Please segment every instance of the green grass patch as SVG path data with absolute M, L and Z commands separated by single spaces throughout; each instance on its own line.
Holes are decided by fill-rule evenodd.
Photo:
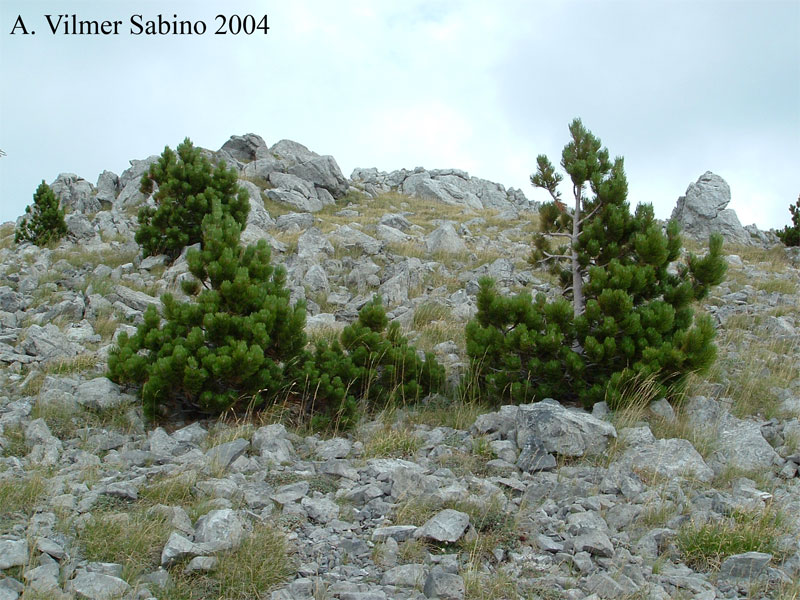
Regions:
M 414 312 L 412 324 L 414 329 L 420 329 L 436 321 L 447 320 L 450 314 L 450 309 L 445 305 L 439 302 L 431 301 L 426 301 L 416 308 Z
M 465 396 L 452 400 L 443 396 L 438 396 L 428 403 L 419 405 L 409 410 L 407 418 L 410 423 L 417 424 L 424 424 L 434 427 L 447 427 L 458 430 L 468 430 L 474 423 L 478 416 L 492 410 L 490 406 L 477 398 L 469 398 Z
M 57 250 L 52 253 L 51 260 L 54 263 L 62 259 L 74 267 L 80 268 L 89 266 L 93 268 L 101 264 L 107 265 L 113 269 L 124 264 L 133 263 L 135 259 L 139 254 L 138 246 L 134 251 L 133 246 L 124 248 L 114 247 L 98 251 L 88 250 L 79 245 L 71 248 L 63 250 Z
M 736 511 L 729 517 L 716 521 L 710 521 L 701 524 L 689 523 L 679 530 L 676 541 L 684 561 L 691 567 L 697 570 L 717 570 L 726 557 L 751 551 L 769 553 L 779 560 L 783 554 L 777 544 L 778 538 L 790 532 L 790 520 L 785 513 L 775 507 L 770 507 L 763 511 Z
M 182 574 L 179 567 L 173 570 L 174 585 L 159 595 L 162 600 L 202 600 L 208 598 L 220 600 L 242 600 L 269 597 L 269 592 L 287 580 L 294 573 L 294 567 L 288 553 L 288 548 L 285 538 L 281 532 L 269 525 L 258 525 L 237 550 L 218 554 L 219 564 L 212 573 L 188 575 Z
M 0 503 L 2 507 L 0 525 L 5 518 L 10 518 L 13 513 L 22 513 L 29 516 L 35 512 L 35 506 L 44 496 L 46 492 L 46 481 L 40 474 L 33 474 L 26 476 L 0 479 Z
M 28 455 L 28 449 L 25 440 L 25 433 L 23 427 L 17 425 L 12 426 L 6 426 L 2 432 L 2 436 L 5 440 L 3 447 L 3 455 L 20 457 Z
M 422 440 L 409 429 L 401 428 L 394 428 L 387 426 L 372 435 L 364 444 L 364 454 L 365 458 L 400 458 L 413 456 L 422 445 Z
M 179 506 L 184 507 L 196 501 L 194 486 L 197 479 L 196 473 L 188 472 L 179 475 L 163 477 L 156 480 L 143 487 L 139 491 L 139 501 L 149 505 L 163 504 L 169 506 Z
M 130 582 L 143 573 L 158 568 L 161 552 L 172 530 L 165 517 L 148 511 L 142 507 L 126 512 L 95 510 L 92 516 L 84 525 L 76 531 L 76 538 L 85 558 L 90 561 L 111 562 L 123 565 L 123 579 Z
M 755 284 L 756 288 L 767 293 L 777 293 L 791 295 L 796 294 L 797 290 L 797 286 L 796 282 L 782 278 L 772 278 L 764 281 L 760 281 Z
M 102 411 L 94 411 L 81 407 L 74 408 L 67 405 L 56 403 L 44 403 L 37 400 L 32 409 L 31 418 L 35 419 L 40 418 L 44 419 L 52 434 L 60 439 L 65 440 L 76 436 L 79 430 L 87 428 L 103 428 L 116 430 L 127 434 L 135 428 L 128 415 L 129 406 L 125 405 Z

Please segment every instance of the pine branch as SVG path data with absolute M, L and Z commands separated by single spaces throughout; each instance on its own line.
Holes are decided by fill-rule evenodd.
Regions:
M 596 214 L 601 207 L 604 206 L 600 203 L 589 213 L 580 219 L 578 223 L 579 227 L 581 227 L 585 221 L 586 221 Z
M 545 255 L 546 259 L 544 260 L 555 259 L 561 259 L 568 260 L 572 258 L 570 255 L 566 255 L 560 254 L 561 255 L 551 254 L 544 250 L 540 251 Z

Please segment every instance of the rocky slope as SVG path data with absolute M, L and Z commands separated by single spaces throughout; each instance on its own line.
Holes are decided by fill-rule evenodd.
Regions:
M 94 186 L 74 175 L 61 175 L 52 186 L 69 212 L 70 237 L 51 250 L 14 244 L 11 223 L 0 232 L 0 598 L 202 598 L 206 597 L 383 599 L 388 598 L 796 598 L 800 590 L 800 355 L 798 351 L 800 255 L 770 245 L 770 233 L 732 230 L 729 279 L 714 291 L 706 306 L 719 324 L 720 359 L 711 374 L 693 381 L 679 410 L 640 389 L 632 410 L 610 415 L 599 404 L 591 414 L 550 401 L 528 406 L 492 408 L 470 399 L 431 398 L 418 407 L 397 407 L 338 437 L 314 435 L 292 421 L 289 402 L 253 419 L 144 424 L 135 398 L 102 376 L 115 334 L 135 326 L 147 306 L 187 275 L 186 260 L 142 259 L 132 238 L 137 207 L 144 201 L 137 184 L 153 157 L 133 163 L 121 176 L 104 171 Z M 463 325 L 474 314 L 477 279 L 488 273 L 508 292 L 524 288 L 556 294 L 550 276 L 526 264 L 536 207 L 522 193 L 454 170 L 381 172 L 361 168 L 345 179 L 334 160 L 287 140 L 268 147 L 259 136 L 235 136 L 211 157 L 237 167 L 252 198 L 245 240 L 267 238 L 275 250 L 273 259 L 287 265 L 293 297 L 308 299 L 310 335 L 326 335 L 350 320 L 375 292 L 421 348 L 435 351 L 456 381 L 465 363 Z M 724 187 L 706 173 L 679 204 L 678 212 L 692 212 L 693 232 L 723 211 Z

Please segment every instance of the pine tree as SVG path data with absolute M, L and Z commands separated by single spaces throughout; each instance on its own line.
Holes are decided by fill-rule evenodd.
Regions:
M 295 363 L 304 360 L 306 308 L 302 302 L 290 306 L 285 269 L 270 265 L 270 249 L 264 240 L 246 247 L 239 245 L 241 226 L 215 199 L 212 211 L 202 220 L 203 250 L 192 250 L 187 255 L 190 271 L 196 279 L 183 285 L 184 291 L 195 299 L 182 303 L 169 294 L 163 295 L 164 323 L 153 306 L 146 311 L 143 322 L 132 337 L 121 334 L 118 344 L 109 357 L 109 377 L 116 381 L 140 385 L 145 412 L 151 417 L 158 414 L 160 405 L 174 404 L 206 414 L 216 414 L 232 408 L 257 407 L 274 398 L 285 389 L 287 371 L 298 368 Z
M 19 225 L 15 233 L 15 242 L 29 241 L 39 246 L 43 246 L 60 239 L 67 233 L 67 227 L 64 218 L 65 212 L 59 208 L 59 202 L 50 186 L 42 181 L 33 196 L 34 203 L 26 207 L 26 216 Z
M 378 408 L 391 401 L 407 404 L 414 403 L 430 393 L 441 391 L 445 381 L 445 370 L 429 352 L 423 358 L 419 357 L 416 350 L 401 333 L 398 322 L 389 323 L 380 296 L 376 296 L 360 310 L 357 321 L 345 327 L 337 340 L 330 343 L 324 340 L 317 341 L 312 359 L 306 362 L 302 373 L 295 375 L 295 379 L 305 383 L 305 396 L 310 400 L 309 412 L 314 414 L 312 422 L 318 429 L 334 425 L 340 428 L 352 427 L 361 413 L 361 407 Z
M 791 247 L 792 246 L 800 246 L 800 195 L 797 201 L 794 205 L 790 205 L 789 209 L 792 219 L 792 226 L 785 226 L 782 231 L 777 231 L 777 235 L 784 245 Z
M 562 202 L 557 187 L 563 178 L 544 155 L 537 157 L 537 172 L 531 177 L 532 185 L 548 190 L 553 200 L 540 209 L 541 234 L 535 237 L 531 261 L 548 265 L 561 277 L 562 297 L 549 302 L 541 293 L 535 300 L 527 293 L 509 299 L 498 296 L 490 279 L 481 280 L 476 318 L 467 325 L 467 348 L 478 383 L 492 394 L 519 402 L 552 397 L 564 400 L 579 400 L 588 406 L 606 398 L 612 405 L 619 401 L 623 387 L 635 379 L 655 378 L 663 391 L 680 384 L 690 372 L 706 369 L 715 359 L 714 328 L 708 315 L 693 316 L 692 302 L 705 298 L 710 287 L 722 281 L 727 266 L 721 256 L 722 237 L 711 236 L 708 256 L 701 258 L 689 254 L 684 264 L 671 265 L 681 256 L 681 242 L 677 224 L 671 221 L 664 232 L 655 220 L 652 205 L 638 205 L 634 214 L 630 214 L 623 158 L 610 161 L 607 149 L 576 119 L 570 126 L 571 141 L 563 149 L 561 165 L 571 179 L 574 204 L 570 211 Z M 554 250 L 552 240 L 562 240 L 566 243 Z
M 187 137 L 177 148 L 177 154 L 167 146 L 159 159 L 142 178 L 140 188 L 142 193 L 151 194 L 157 184 L 158 189 L 154 196 L 156 207 L 144 206 L 138 214 L 139 227 L 135 235 L 135 241 L 142 246 L 144 255 L 166 254 L 174 260 L 185 247 L 202 241 L 202 221 L 210 212 L 215 202 L 232 215 L 235 221 L 243 227 L 249 211 L 249 203 L 247 191 L 239 186 L 236 172 L 221 163 L 214 169 L 200 148 L 195 147 Z

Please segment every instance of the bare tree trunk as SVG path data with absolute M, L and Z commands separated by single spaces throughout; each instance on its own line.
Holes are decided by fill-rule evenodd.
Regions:
M 578 257 L 577 243 L 580 232 L 580 227 L 582 196 L 582 187 L 574 185 L 573 192 L 576 200 L 573 218 L 573 227 L 571 239 L 571 263 L 573 282 L 573 300 L 574 316 L 577 317 L 584 312 L 584 306 L 583 283 L 581 270 Z

